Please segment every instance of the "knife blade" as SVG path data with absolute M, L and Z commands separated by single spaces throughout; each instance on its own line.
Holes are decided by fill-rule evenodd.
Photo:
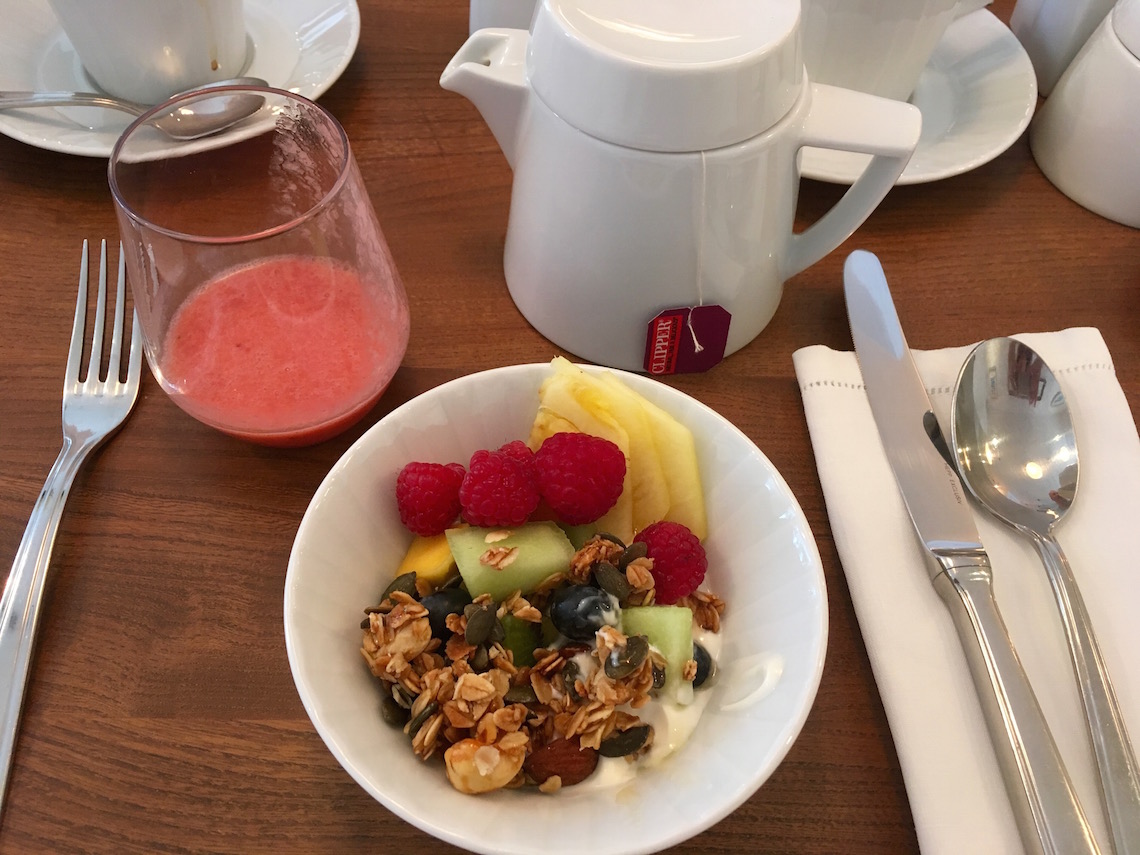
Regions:
M 885 453 L 918 536 L 929 559 L 927 563 L 933 585 L 949 611 L 967 661 L 1023 845 L 1032 855 L 1072 855 L 1099 852 L 1065 766 L 994 599 L 990 564 L 956 472 L 939 453 L 932 438 L 940 435 L 929 399 L 904 336 L 881 264 L 873 254 L 859 249 L 848 256 L 844 268 L 844 288 L 850 326 L 865 389 Z

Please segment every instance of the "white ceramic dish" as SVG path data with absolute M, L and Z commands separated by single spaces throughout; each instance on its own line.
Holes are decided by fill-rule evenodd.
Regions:
M 969 171 L 993 160 L 1013 144 L 1029 124 L 1037 104 L 1037 85 L 1033 66 L 1020 42 L 996 16 L 984 9 L 967 15 L 950 25 L 933 54 L 910 100 L 923 114 L 923 127 L 918 146 L 897 184 L 917 184 L 943 179 Z M 802 153 L 801 176 L 834 183 L 849 184 L 859 176 L 870 160 L 863 155 L 805 147 Z
M 360 32 L 360 17 L 356 0 L 245 0 L 250 62 L 243 74 L 267 80 L 269 84 L 316 100 L 339 78 L 356 50 Z M 0 90 L 66 90 L 97 91 L 45 0 L 0 0 L 0 20 L 5 21 L 0 33 Z M 133 119 L 127 113 L 95 107 L 63 107 L 0 112 L 0 133 L 34 146 L 64 153 L 107 158 L 116 140 Z
M 1140 91 L 1140 0 L 1120 0 L 1065 71 L 1030 127 L 1030 146 L 1036 162 L 1047 178 L 1068 197 L 1095 213 L 1132 228 L 1140 228 L 1140 161 L 1135 153 L 1140 130 L 1140 104 L 1135 97 L 1120 98 L 1121 94 Z
M 345 453 L 319 488 L 301 522 L 288 567 L 284 597 L 286 647 L 297 688 L 317 731 L 345 770 L 379 802 L 410 823 L 447 842 L 484 854 L 607 855 L 656 852 L 707 829 L 751 796 L 782 760 L 802 727 L 818 687 L 826 645 L 828 608 L 819 554 L 803 513 L 779 473 L 747 437 L 715 412 L 670 387 L 644 377 L 614 372 L 632 387 L 688 425 L 696 437 L 710 516 L 708 587 L 727 600 L 719 674 L 703 716 L 689 742 L 657 767 L 642 771 L 629 783 L 608 789 L 577 786 L 548 797 L 532 790 L 498 792 L 476 797 L 459 794 L 447 783 L 441 764 L 416 760 L 403 733 L 384 724 L 378 716 L 379 692 L 359 653 L 361 612 L 383 590 L 410 537 L 398 522 L 393 492 L 396 473 L 409 460 L 466 461 L 472 451 L 527 436 L 536 406 L 538 385 L 551 370 L 548 365 L 518 365 L 463 377 L 423 394 L 382 419 Z

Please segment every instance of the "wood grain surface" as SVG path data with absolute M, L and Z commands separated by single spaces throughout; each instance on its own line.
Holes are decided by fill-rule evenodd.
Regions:
M 324 746 L 305 714 L 290 676 L 282 629 L 283 580 L 294 533 L 315 488 L 344 450 L 383 414 L 421 392 L 470 371 L 549 359 L 560 351 L 531 329 L 508 299 L 501 262 L 512 174 L 474 106 L 438 86 L 440 71 L 467 35 L 467 8 L 461 0 L 363 0 L 360 48 L 340 80 L 319 100 L 344 124 L 409 295 L 413 328 L 405 361 L 386 395 L 361 424 L 332 441 L 302 450 L 272 450 L 230 439 L 184 416 L 147 374 L 135 412 L 119 435 L 80 472 L 63 518 L 0 831 L 2 853 L 456 852 L 388 812 L 356 785 Z M 776 318 L 754 342 L 710 372 L 667 381 L 727 416 L 771 458 L 800 501 L 819 543 L 828 585 L 830 636 L 822 685 L 803 732 L 770 780 L 734 814 L 671 853 L 916 853 L 918 849 L 902 777 L 828 524 L 791 359 L 795 349 L 815 343 L 850 349 L 841 286 L 841 262 L 850 248 L 870 248 L 884 261 L 910 345 L 923 349 L 962 344 L 993 335 L 1091 325 L 1103 331 L 1132 408 L 1140 403 L 1140 242 L 1137 232 L 1089 213 L 1056 190 L 1037 168 L 1024 137 L 998 159 L 971 172 L 932 184 L 898 187 L 842 248 L 789 282 Z M 47 152 L 0 136 L 0 556 L 13 557 L 35 499 L 60 445 L 60 383 L 67 351 L 81 240 L 118 237 L 103 160 Z M 843 188 L 804 180 L 798 218 L 808 224 L 835 202 Z M 994 13 L 1008 21 L 1012 0 L 997 0 Z

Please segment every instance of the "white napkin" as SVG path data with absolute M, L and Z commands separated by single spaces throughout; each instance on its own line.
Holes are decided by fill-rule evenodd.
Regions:
M 794 360 L 831 527 L 896 746 L 922 851 L 927 855 L 1024 852 L 957 635 L 948 612 L 929 581 L 924 556 L 882 448 L 854 353 L 815 346 L 796 351 Z M 1105 343 L 1098 330 L 1086 328 L 1016 336 L 1039 352 L 1058 377 L 1072 411 L 1080 458 L 1079 486 L 1074 506 L 1054 531 L 1067 556 L 1084 597 L 1134 743 L 1140 745 L 1140 567 L 1137 556 L 1140 521 L 1140 439 Z M 1082 709 L 1058 613 L 1041 562 L 1029 543 L 975 505 L 974 515 L 993 566 L 996 598 L 1099 843 L 1109 845 Z M 955 380 L 970 346 L 913 353 L 945 435 L 949 437 L 949 413 Z

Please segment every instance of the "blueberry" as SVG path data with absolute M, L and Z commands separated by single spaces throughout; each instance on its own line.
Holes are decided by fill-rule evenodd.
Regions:
M 433 637 L 445 640 L 450 637 L 450 632 L 445 625 L 448 615 L 462 613 L 465 606 L 472 602 L 472 598 L 465 590 L 458 588 L 444 588 L 424 597 L 420 603 L 428 612 L 429 621 Z
M 592 642 L 597 631 L 604 626 L 617 626 L 619 619 L 619 611 L 610 595 L 593 586 L 570 586 L 558 590 L 551 599 L 550 618 L 556 630 L 570 640 Z
M 693 681 L 693 688 L 699 688 L 713 675 L 715 668 L 715 664 L 707 649 L 697 642 L 693 641 L 693 658 L 697 664 L 696 675 Z

